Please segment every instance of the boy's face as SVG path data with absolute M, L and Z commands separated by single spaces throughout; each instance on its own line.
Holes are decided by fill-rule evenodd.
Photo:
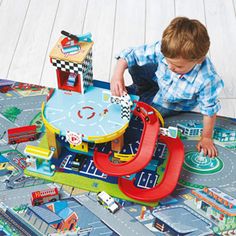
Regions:
M 181 58 L 167 58 L 167 57 L 165 58 L 168 65 L 168 68 L 172 71 L 179 74 L 185 74 L 192 70 L 193 68 L 196 64 L 200 64 L 204 59 L 194 60 L 196 61 L 191 61 Z

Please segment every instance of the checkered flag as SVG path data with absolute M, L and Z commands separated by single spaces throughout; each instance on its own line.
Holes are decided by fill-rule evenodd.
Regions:
M 72 73 L 80 74 L 82 71 L 82 65 L 71 62 L 69 62 L 65 61 L 52 58 L 52 62 L 53 66 L 54 66 L 63 71 L 66 71 Z
M 130 110 L 130 106 L 128 102 L 126 101 L 121 101 L 121 118 L 124 119 L 130 120 L 130 112 L 131 112 Z
M 87 88 L 93 84 L 93 75 L 92 58 L 92 50 L 90 50 L 90 51 L 87 55 L 82 65 L 83 78 L 83 82 L 84 92 L 88 89 Z

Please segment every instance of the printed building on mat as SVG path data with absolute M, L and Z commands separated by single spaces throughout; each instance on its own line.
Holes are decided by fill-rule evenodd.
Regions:
M 69 207 L 67 202 L 65 201 L 55 201 L 57 202 L 53 202 L 40 206 L 29 206 L 24 217 L 26 221 L 30 222 L 34 222 L 34 227 L 38 229 L 44 235 L 48 235 L 53 232 L 58 233 L 68 231 L 76 230 L 78 221 L 79 220 L 78 216 L 75 211 L 74 211 Z
M 224 226 L 225 229 L 231 229 L 236 227 L 236 199 L 223 192 L 217 188 L 208 188 L 206 187 L 202 190 L 193 190 L 192 192 L 195 197 L 195 205 L 197 209 L 200 209 L 206 213 L 216 224 L 220 226 L 220 225 Z
M 203 129 L 203 125 L 198 123 L 193 122 L 189 122 L 187 123 L 179 123 L 178 122 L 177 127 L 181 132 L 184 136 L 201 136 Z M 231 130 L 220 127 L 215 127 L 214 130 L 213 139 L 215 139 L 221 142 L 232 142 L 236 141 L 236 132 L 235 130 Z
M 9 162 L 9 160 L 3 156 L 1 154 L 0 156 L 0 170 L 4 170 L 8 164 Z

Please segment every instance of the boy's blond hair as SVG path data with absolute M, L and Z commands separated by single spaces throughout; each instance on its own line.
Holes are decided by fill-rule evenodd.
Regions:
M 170 58 L 181 58 L 193 61 L 201 59 L 205 57 L 209 49 L 210 44 L 210 40 L 206 29 L 204 25 L 197 20 L 193 19 L 189 19 L 185 17 L 177 17 L 173 19 L 169 25 L 164 31 L 162 36 L 161 51 L 165 57 Z

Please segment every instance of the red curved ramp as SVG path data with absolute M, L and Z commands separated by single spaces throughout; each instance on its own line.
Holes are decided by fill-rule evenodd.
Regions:
M 152 158 L 158 137 L 159 130 L 160 126 L 159 121 L 157 117 L 153 108 L 147 104 L 142 102 L 137 102 L 137 106 L 133 112 L 134 114 L 142 119 L 144 125 L 143 127 L 143 131 L 141 136 L 139 148 L 135 156 L 131 161 L 124 163 L 120 164 L 116 164 L 112 163 L 109 159 L 110 154 L 106 154 L 99 152 L 95 150 L 93 158 L 95 166 L 102 172 L 111 176 L 123 176 L 132 174 L 138 172 L 143 169 L 148 165 Z
M 129 197 L 139 201 L 150 202 L 154 202 L 165 197 L 171 193 L 175 188 L 177 184 L 178 180 L 184 160 L 184 148 L 183 144 L 179 138 L 174 139 L 166 136 L 160 136 L 160 142 L 164 142 L 167 146 L 169 153 L 168 159 L 164 175 L 161 183 L 150 189 L 143 189 L 139 188 L 134 185 L 134 180 L 131 181 L 124 178 L 119 177 L 118 182 L 119 187 L 122 192 Z

